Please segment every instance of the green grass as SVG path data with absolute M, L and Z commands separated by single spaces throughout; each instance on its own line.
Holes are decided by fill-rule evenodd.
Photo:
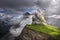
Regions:
M 56 35 L 60 35 L 60 30 L 59 30 L 55 27 L 48 25 L 41 25 L 43 24 L 39 25 L 31 24 L 33 25 L 27 25 L 27 27 L 33 30 L 40 32 L 45 33 L 52 36 L 53 37 L 58 36 Z

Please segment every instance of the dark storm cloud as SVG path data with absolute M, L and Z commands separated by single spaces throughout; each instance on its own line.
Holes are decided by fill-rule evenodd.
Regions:
M 37 7 L 35 8 L 37 8 L 41 7 L 39 8 L 45 10 L 46 14 L 45 15 L 51 15 L 55 13 L 55 14 L 59 14 L 60 13 L 59 9 L 60 11 L 60 4 L 59 0 L 0 0 L 0 7 L 5 7 L 9 8 L 7 7 L 17 8 L 17 10 L 22 10 L 31 8 L 35 6 Z M 51 14 L 49 14 L 49 13 L 50 13 Z
M 0 0 L 0 7 L 30 7 L 36 5 L 33 3 L 37 0 Z
M 0 0 L 0 7 L 8 7 L 19 8 L 25 10 L 23 9 L 34 7 L 32 6 L 37 6 L 37 9 L 39 7 L 45 9 L 49 6 L 50 0 Z
M 36 3 L 36 5 L 39 5 L 37 6 L 43 9 L 46 9 L 49 5 L 51 1 L 52 0 L 38 0 Z

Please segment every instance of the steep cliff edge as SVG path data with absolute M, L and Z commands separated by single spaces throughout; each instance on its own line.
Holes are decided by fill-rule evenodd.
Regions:
M 20 36 L 16 38 L 18 39 L 15 40 L 54 40 L 52 37 L 48 35 L 41 32 L 39 32 L 26 28 L 25 28 Z
M 57 35 L 59 35 L 60 35 L 59 30 L 55 29 L 56 28 L 50 29 L 53 27 L 47 28 L 47 26 L 39 25 L 32 24 L 34 25 L 30 25 L 26 26 L 20 36 L 15 39 L 17 40 L 60 40 L 59 38 L 60 38 L 60 36 L 58 39 L 58 36 L 57 37 L 56 39 L 56 35 Z

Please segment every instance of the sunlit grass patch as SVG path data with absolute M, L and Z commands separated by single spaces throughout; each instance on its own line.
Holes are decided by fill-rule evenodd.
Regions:
M 33 24 L 31 25 L 27 25 L 27 27 L 31 29 L 36 31 L 45 33 L 52 36 L 53 37 L 57 36 L 55 35 L 60 35 L 60 30 L 59 30 L 55 27 L 48 25 L 37 25 Z

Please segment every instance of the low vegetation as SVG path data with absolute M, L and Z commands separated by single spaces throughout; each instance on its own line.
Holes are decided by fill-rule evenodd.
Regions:
M 38 25 L 38 24 L 27 25 L 27 28 L 29 28 L 33 30 L 47 34 L 51 36 L 57 40 L 60 40 L 60 31 L 57 27 L 49 25 L 47 23 L 45 20 L 45 19 L 42 13 L 38 10 L 37 11 L 36 15 L 37 19 L 41 20 L 39 21 L 42 23 Z
M 60 30 L 57 28 L 53 26 L 47 25 L 41 25 L 43 24 L 39 25 L 31 24 L 33 25 L 27 25 L 27 28 L 29 28 L 36 31 L 44 33 L 50 35 L 57 40 L 59 40 L 60 36 L 59 37 L 60 33 Z

